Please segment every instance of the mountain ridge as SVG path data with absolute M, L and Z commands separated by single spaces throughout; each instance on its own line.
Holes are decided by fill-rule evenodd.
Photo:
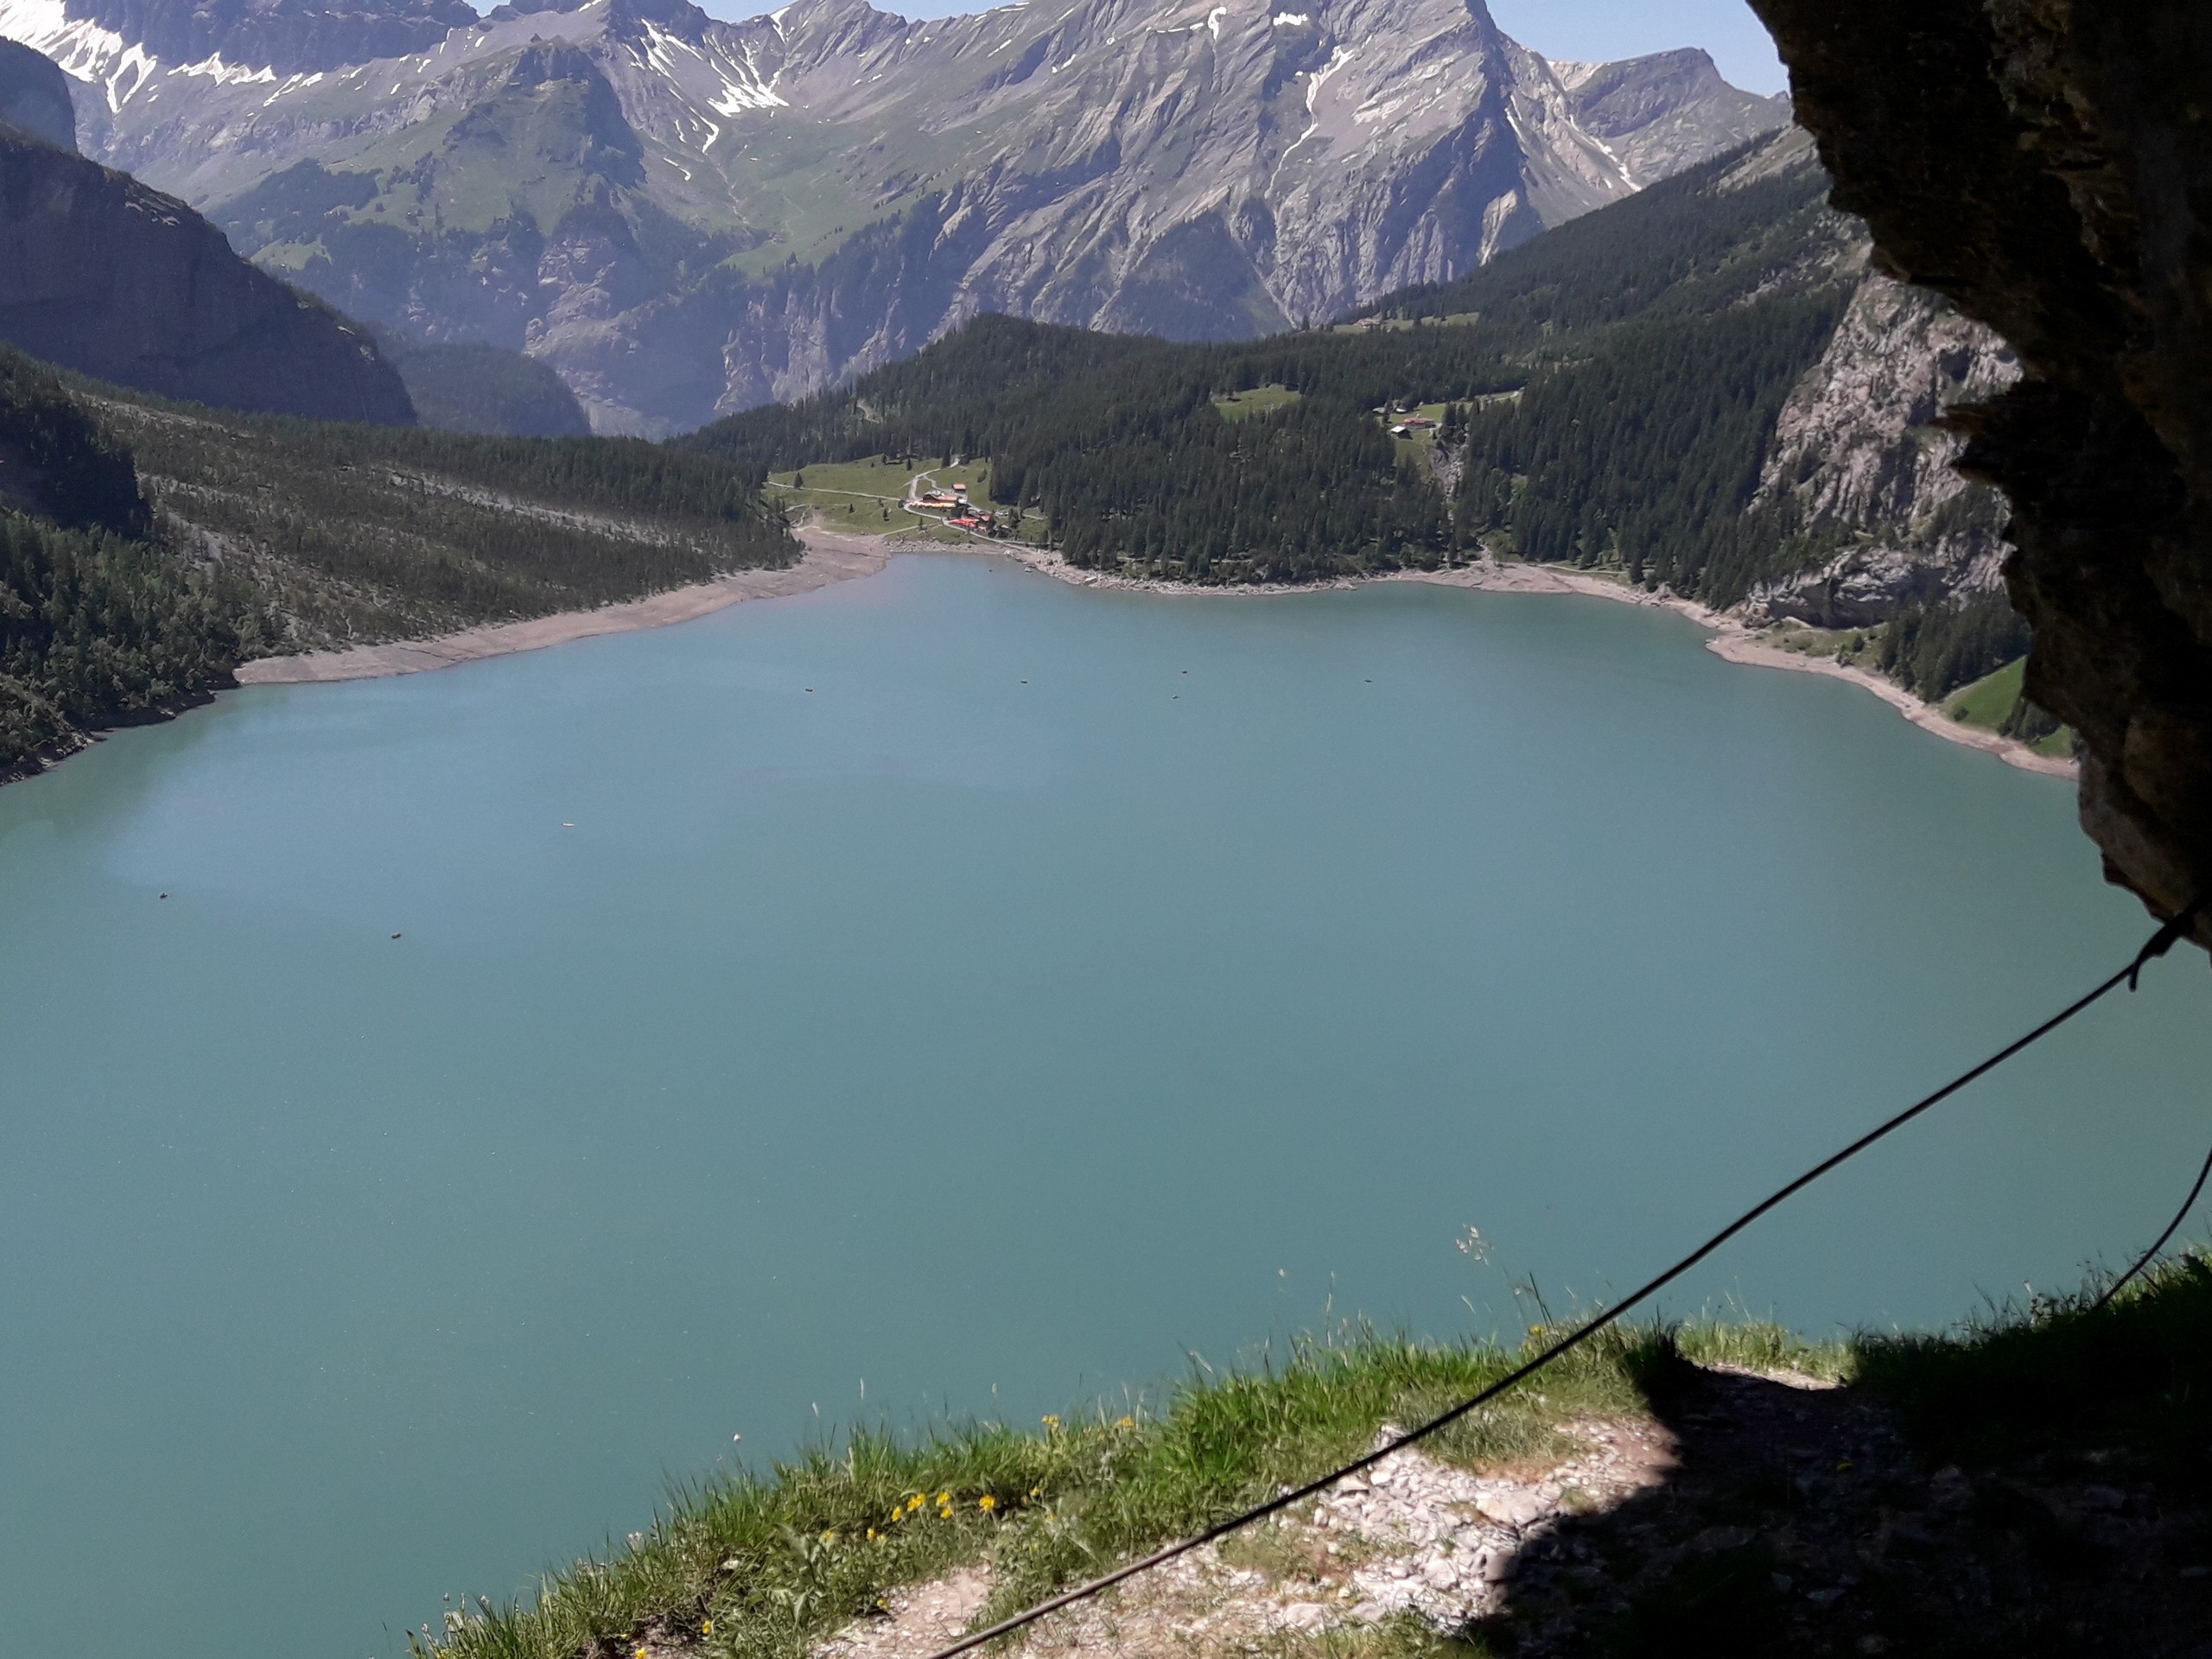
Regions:
M 964 17 L 910 22 L 855 0 L 803 0 L 772 15 L 725 24 L 680 0 L 508 4 L 430 39 L 439 0 L 391 0 L 365 23 L 321 26 L 315 0 L 266 0 L 223 29 L 180 29 L 183 0 L 134 0 L 136 24 L 211 55 L 178 64 L 114 27 L 116 0 L 0 0 L 0 29 L 52 54 L 78 80 L 86 149 L 210 212 L 243 253 L 365 321 L 432 340 L 488 340 L 551 363 L 603 429 L 667 433 L 896 359 L 981 311 L 1182 338 L 1241 338 L 1337 314 L 1412 282 L 1451 278 L 1530 235 L 1786 119 L 1783 104 L 1728 88 L 1702 53 L 1682 51 L 1579 74 L 1577 86 L 1498 30 L 1478 0 L 1320 0 L 1294 13 L 1260 0 L 1087 0 L 1052 15 L 1014 6 Z M 300 41 L 365 41 L 404 26 L 411 55 L 314 70 Z

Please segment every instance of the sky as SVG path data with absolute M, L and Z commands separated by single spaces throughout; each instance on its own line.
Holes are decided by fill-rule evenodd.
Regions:
M 1764 29 L 1742 0 L 1488 0 L 1493 17 L 1507 35 L 1553 59 L 1610 60 L 1687 46 L 1706 47 L 1727 79 L 1748 91 L 1769 94 L 1785 90 L 1786 77 Z M 979 0 L 872 0 L 880 9 L 913 17 L 933 17 L 987 9 Z M 707 0 L 704 8 L 713 15 L 738 19 L 772 8 L 779 0 Z
M 1554 59 L 1610 60 L 1687 46 L 1702 46 L 1710 52 L 1725 79 L 1746 90 L 1768 95 L 1786 90 L 1786 76 L 1765 29 L 1743 0 L 1490 0 L 1490 10 L 1500 29 L 1520 43 Z

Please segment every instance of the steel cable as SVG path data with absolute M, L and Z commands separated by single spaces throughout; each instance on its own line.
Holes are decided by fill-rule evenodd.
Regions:
M 2161 1253 L 2193 1207 L 2212 1174 L 2212 1149 L 2209 1149 L 2205 1159 L 2186 1198 L 2157 1241 L 2096 1299 L 2089 1311 L 2098 1311 L 2111 1302 L 2122 1288 L 2146 1269 Z
M 2126 966 L 2018 1039 L 1855 1140 L 1764 1198 L 1616 1305 L 1602 1312 L 1469 1399 L 1339 1467 L 1206 1529 L 1067 1590 L 938 1650 L 929 1659 L 953 1659 L 1288 1508 L 1442 1430 L 1550 1365 L 1662 1290 L 1739 1233 L 1799 1192 L 1954 1095 L 2074 1018 L 2122 984 L 2135 990 L 2142 969 L 2183 939 L 2212 895 L 2206 894 L 2154 931 Z M 2152 1249 L 2099 1300 L 2101 1307 L 2163 1249 L 2212 1174 L 2210 1156 L 2188 1201 Z

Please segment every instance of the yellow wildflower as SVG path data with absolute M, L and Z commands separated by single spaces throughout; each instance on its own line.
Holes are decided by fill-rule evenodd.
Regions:
M 951 1500 L 951 1495 L 948 1491 L 940 1492 L 937 1500 L 940 1505 L 945 1505 L 950 1503 Z
M 978 1507 L 987 1512 L 994 1511 L 996 1507 L 996 1499 L 993 1495 L 986 1494 L 978 1499 Z
M 709 1618 L 702 1621 L 702 1636 L 711 1636 L 714 1627 L 712 1619 Z
M 1059 1428 L 1062 1420 L 1057 1415 L 1046 1415 L 1039 1421 L 1050 1430 Z
M 826 1530 L 822 1535 L 822 1540 L 823 1543 L 830 1545 L 836 1544 L 837 1541 L 837 1534 L 833 1530 Z
M 872 1527 L 868 1529 L 866 1535 L 868 1540 L 872 1542 L 877 1541 L 878 1535 L 876 1529 Z
M 1134 1426 L 1133 1416 L 1124 1415 L 1117 1420 L 1116 1427 L 1128 1427 Z

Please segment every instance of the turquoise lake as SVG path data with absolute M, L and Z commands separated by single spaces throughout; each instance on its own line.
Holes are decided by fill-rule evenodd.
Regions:
M 387 1656 L 452 1592 L 495 1595 L 649 1520 L 664 1484 L 853 1422 L 995 1413 L 1019 1422 L 1348 1315 L 1436 1336 L 1518 1327 L 1506 1275 L 1532 1275 L 1557 1306 L 1627 1287 L 1769 1186 L 2040 1018 L 2126 958 L 2150 925 L 2075 826 L 2070 786 L 1937 741 L 1852 687 L 1722 663 L 1685 620 L 1620 605 L 1399 586 L 1245 601 L 1083 591 L 985 559 L 903 557 L 880 576 L 702 620 L 405 679 L 243 691 L 0 791 L 0 1609 L 13 1650 L 98 1659 Z M 2211 1133 L 2212 979 L 2186 950 L 2038 1051 L 1808 1194 L 1717 1258 L 1674 1309 L 1734 1302 L 1806 1330 L 1944 1322 L 2139 1249 L 2165 1219 Z M 1454 1247 L 1470 1224 L 1491 1243 L 1488 1267 Z

